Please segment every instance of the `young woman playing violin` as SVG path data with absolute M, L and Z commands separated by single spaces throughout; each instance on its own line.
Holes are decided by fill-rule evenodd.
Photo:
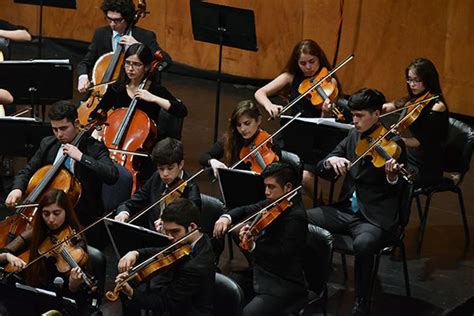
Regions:
M 260 128 L 262 118 L 258 106 L 250 100 L 246 100 L 238 103 L 231 115 L 229 127 L 227 132 L 224 137 L 213 145 L 210 150 L 202 155 L 199 160 L 201 165 L 205 167 L 211 166 L 216 176 L 218 168 L 226 168 L 237 162 L 242 158 L 252 149 L 252 145 L 258 146 L 258 140 L 263 141 L 269 135 Z M 269 164 L 274 161 L 278 160 L 281 153 L 279 147 L 269 142 L 258 150 L 259 153 L 265 161 L 265 165 L 262 167 L 255 157 L 255 155 L 237 166 L 237 168 L 254 170 L 259 173 Z
M 161 110 L 163 110 L 176 117 L 185 117 L 187 114 L 187 109 L 183 102 L 175 97 L 163 86 L 154 80 L 156 76 L 152 76 L 149 89 L 139 89 L 139 86 L 148 75 L 151 69 L 151 65 L 154 60 L 154 54 L 145 44 L 137 43 L 130 46 L 125 53 L 123 68 L 116 82 L 110 86 L 96 109 L 91 115 L 94 116 L 98 109 L 102 109 L 106 112 L 111 109 L 115 109 L 128 106 L 135 97 L 140 99 L 137 104 L 137 109 L 141 110 L 147 114 L 157 125 Z M 160 130 L 160 126 L 158 126 L 158 139 L 162 139 L 168 136 L 166 130 Z
M 76 259 L 80 260 L 81 267 L 77 261 L 75 266 L 65 265 L 64 259 L 60 258 L 58 254 L 46 251 L 55 245 L 50 239 L 59 236 L 64 236 L 64 232 L 79 231 L 81 227 L 72 206 L 65 193 L 61 190 L 50 190 L 42 197 L 34 217 L 32 229 L 24 232 L 5 247 L 0 257 L 8 264 L 5 268 L 12 272 L 21 271 L 26 265 L 26 261 L 31 262 L 46 252 L 46 256 L 24 270 L 26 284 L 55 291 L 54 279 L 58 276 L 62 277 L 65 282 L 64 287 L 66 296 L 82 300 L 87 300 L 90 290 L 84 282 L 85 278 L 85 271 L 89 270 L 88 263 L 87 246 L 85 240 L 81 237 L 75 244 L 65 243 L 63 248 L 68 252 L 81 254 Z M 23 260 L 16 256 L 24 257 L 29 255 L 29 259 Z M 65 271 L 63 274 L 59 270 Z
M 412 104 L 435 95 L 439 95 L 438 99 L 433 100 L 421 105 L 422 109 L 420 114 L 408 128 L 411 135 L 407 137 L 402 138 L 406 144 L 408 156 L 408 163 L 419 171 L 416 180 L 416 184 L 421 186 L 437 184 L 442 180 L 443 170 L 444 144 L 448 134 L 449 120 L 449 111 L 441 89 L 438 73 L 434 65 L 430 60 L 423 58 L 418 58 L 411 62 L 406 69 L 405 72 L 408 96 L 390 103 L 386 103 L 383 108 L 385 112 L 389 112 L 407 105 Z M 410 106 L 405 112 L 409 113 Z
M 272 103 L 269 97 L 273 96 L 286 88 L 290 88 L 289 99 L 290 102 L 301 94 L 300 87 L 303 81 L 315 76 L 319 74 L 324 68 L 330 71 L 331 67 L 324 52 L 316 42 L 310 39 L 305 39 L 295 46 L 291 55 L 287 62 L 284 72 L 274 79 L 269 83 L 256 91 L 255 98 L 266 110 L 270 116 L 274 118 L 278 116 L 283 108 L 283 106 Z M 307 98 L 303 98 L 289 110 L 292 113 L 285 113 L 292 116 L 302 111 L 302 117 L 331 117 L 332 115 L 330 108 L 336 100 L 326 99 L 323 103 L 316 106 L 312 104 L 311 100 Z M 308 195 L 313 196 L 314 176 L 314 166 L 310 164 L 304 163 L 303 185 Z M 332 76 L 330 83 L 338 92 L 339 96 L 342 96 L 342 90 L 336 76 Z

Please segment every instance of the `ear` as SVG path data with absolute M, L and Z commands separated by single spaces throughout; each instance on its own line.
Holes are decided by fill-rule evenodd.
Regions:
M 258 126 L 259 125 L 261 125 L 262 121 L 262 115 L 259 115 L 257 119 Z
M 197 224 L 193 222 L 191 222 L 188 227 L 188 230 L 191 231 L 197 228 L 198 228 Z
M 180 160 L 182 161 L 178 164 L 178 167 L 181 171 L 183 169 L 184 165 L 184 160 Z
M 81 128 L 80 127 L 80 122 L 78 118 L 76 118 L 73 123 L 74 127 L 77 129 Z
M 289 182 L 288 182 L 284 185 L 283 189 L 285 193 L 286 193 L 290 192 L 293 188 L 293 185 Z

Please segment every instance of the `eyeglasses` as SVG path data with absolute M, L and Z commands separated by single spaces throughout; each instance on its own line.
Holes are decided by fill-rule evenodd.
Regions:
M 123 17 L 119 18 L 111 18 L 107 16 L 105 18 L 108 23 L 120 24 L 120 23 L 124 21 L 124 18 Z
M 143 63 L 139 62 L 137 62 L 125 60 L 124 62 L 124 66 L 127 66 L 132 68 L 135 69 L 139 68 L 144 65 Z
M 407 78 L 406 83 L 410 84 L 412 83 L 417 84 L 422 82 L 422 80 L 415 78 Z

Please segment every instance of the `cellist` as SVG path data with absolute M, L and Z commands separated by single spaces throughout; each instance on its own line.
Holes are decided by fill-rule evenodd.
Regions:
M 157 42 L 155 33 L 145 29 L 134 26 L 130 29 L 129 34 L 124 34 L 132 22 L 135 9 L 134 4 L 132 0 L 104 0 L 101 7 L 108 25 L 96 29 L 93 38 L 86 54 L 82 61 L 78 64 L 77 71 L 79 76 L 78 81 L 78 91 L 84 93 L 90 85 L 89 74 L 97 60 L 102 55 L 116 50 L 118 43 L 127 47 L 135 43 L 140 42 L 146 45 L 153 51 L 161 50 L 165 61 L 169 67 L 172 62 L 170 56 L 162 50 Z
M 8 195 L 5 202 L 8 207 L 13 207 L 21 201 L 29 181 L 37 170 L 60 159 L 64 155 L 69 156 L 65 163 L 66 168 L 79 180 L 82 186 L 82 193 L 76 207 L 80 223 L 85 227 L 101 216 L 105 211 L 102 199 L 102 183 L 113 184 L 118 180 L 118 171 L 109 156 L 109 151 L 102 143 L 89 136 L 82 140 L 77 147 L 69 143 L 80 133 L 76 108 L 72 103 L 65 101 L 59 101 L 52 105 L 48 115 L 50 119 L 54 135 L 45 137 L 41 142 L 39 148 L 24 168 L 15 176 L 11 192 Z M 102 247 L 101 243 L 104 239 L 100 232 L 93 230 L 87 236 L 90 242 L 97 247 Z
M 140 309 L 153 309 L 153 315 L 185 316 L 190 315 L 213 315 L 213 290 L 215 277 L 214 260 L 214 255 L 209 237 L 199 231 L 182 242 L 190 245 L 190 253 L 182 258 L 171 267 L 171 278 L 165 281 L 159 274 L 151 279 L 150 290 L 146 292 L 139 288 L 132 288 L 127 282 L 122 289 L 121 297 L 124 308 L 124 315 L 136 315 Z M 193 230 L 197 229 L 199 220 L 199 211 L 193 202 L 183 198 L 179 198 L 168 206 L 163 212 L 162 217 L 164 231 L 169 237 L 172 242 L 180 239 Z M 122 281 L 138 260 L 146 259 L 159 252 L 158 248 L 145 248 L 131 251 L 121 258 L 118 264 L 118 269 L 120 273 L 116 278 L 116 282 Z

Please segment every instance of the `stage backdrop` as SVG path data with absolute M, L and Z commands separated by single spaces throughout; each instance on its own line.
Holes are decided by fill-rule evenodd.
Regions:
M 404 70 L 407 64 L 416 57 L 426 57 L 434 62 L 440 74 L 442 86 L 452 112 L 473 116 L 474 90 L 474 64 L 470 59 L 474 52 L 474 18 L 474 1 L 420 0 L 380 0 L 350 1 L 346 0 L 342 9 L 342 31 L 338 61 L 350 54 L 355 53 L 355 59 L 338 73 L 345 92 L 351 93 L 362 87 L 373 87 L 383 91 L 388 99 L 398 98 L 406 93 Z M 312 38 L 320 44 L 332 62 L 336 50 L 337 34 L 341 9 L 339 0 L 222 0 L 209 2 L 253 10 L 255 14 L 258 46 L 258 53 L 230 48 L 223 48 L 223 72 L 239 76 L 266 79 L 272 78 L 280 73 L 295 43 L 304 38 Z M 206 70 L 216 70 L 218 61 L 218 46 L 194 41 L 191 28 L 190 0 L 148 0 L 150 15 L 140 21 L 138 25 L 156 32 L 160 45 L 169 52 L 175 61 Z M 43 32 L 45 36 L 90 41 L 95 27 L 106 24 L 99 8 L 101 0 L 78 0 L 78 10 L 51 8 L 44 8 Z M 31 5 L 16 4 L 11 0 L 2 0 L 0 18 L 27 26 L 33 35 L 37 35 L 39 30 L 39 8 Z

